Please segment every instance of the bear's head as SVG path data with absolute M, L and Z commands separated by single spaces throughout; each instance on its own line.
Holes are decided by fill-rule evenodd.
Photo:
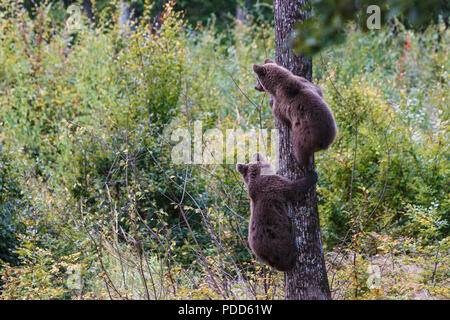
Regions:
M 257 76 L 257 83 L 254 88 L 259 91 L 265 91 L 276 97 L 282 94 L 289 96 L 295 96 L 299 91 L 299 86 L 296 82 L 296 78 L 290 71 L 283 67 L 278 65 L 270 59 L 266 59 L 263 65 L 253 64 L 253 69 Z
M 254 88 L 259 91 L 264 92 L 265 90 L 261 84 L 258 78 L 257 81 L 257 82 Z M 264 64 L 273 63 L 274 63 L 274 61 L 268 58 L 266 59 L 265 60 Z M 254 63 L 253 68 L 256 73 L 255 69 L 255 65 L 257 64 L 255 64 Z
M 248 184 L 249 172 L 252 172 L 257 175 L 271 175 L 275 174 L 275 170 L 271 164 L 257 151 L 253 156 L 253 162 L 247 163 L 249 164 L 244 164 L 238 163 L 236 166 L 237 171 L 242 175 L 245 183 Z

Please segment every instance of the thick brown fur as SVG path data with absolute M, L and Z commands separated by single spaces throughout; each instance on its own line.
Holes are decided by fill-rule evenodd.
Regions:
M 337 131 L 336 124 L 332 113 L 330 109 L 323 99 L 322 91 L 318 85 L 312 83 L 306 79 L 295 75 L 283 67 L 276 64 L 271 59 L 266 59 L 265 64 L 261 66 L 254 64 L 253 69 L 257 75 L 258 79 L 255 89 L 268 92 L 271 96 L 271 106 L 273 114 L 277 119 L 290 127 L 292 131 L 291 141 L 293 146 L 295 159 L 304 167 L 309 168 L 312 164 L 313 154 L 318 151 L 327 149 L 335 139 Z
M 237 170 L 242 176 L 248 188 L 248 192 L 251 202 L 251 214 L 250 218 L 248 239 L 250 247 L 256 256 L 264 263 L 280 271 L 290 271 L 294 266 L 297 258 L 295 240 L 291 224 L 287 215 L 287 202 L 293 202 L 298 201 L 303 198 L 306 192 L 317 180 L 317 175 L 315 171 L 310 172 L 307 176 L 295 181 L 291 181 L 281 176 L 275 174 L 273 167 L 257 152 L 254 156 L 255 161 L 248 164 L 237 164 Z

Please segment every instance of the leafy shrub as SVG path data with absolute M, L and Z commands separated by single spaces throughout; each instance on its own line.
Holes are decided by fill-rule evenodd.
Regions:
M 6 148 L 0 144 L 0 261 L 15 264 L 17 261 L 13 251 L 17 244 L 17 239 L 16 235 L 19 230 L 19 226 L 16 220 L 16 217 L 20 208 L 20 191 L 15 173 L 12 169 Z

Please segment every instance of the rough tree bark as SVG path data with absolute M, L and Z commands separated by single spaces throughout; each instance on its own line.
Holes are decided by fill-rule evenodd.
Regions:
M 291 300 L 313 300 L 317 299 L 326 300 L 331 299 L 322 246 L 315 184 L 307 193 L 304 200 L 289 206 L 289 214 L 291 218 L 296 238 L 298 257 L 296 265 L 292 271 L 285 273 L 285 298 Z M 301 21 L 310 17 L 311 12 L 303 9 L 303 5 L 310 0 L 274 0 L 275 35 L 276 53 L 276 63 L 281 65 L 298 75 L 312 81 L 312 60 L 300 55 L 296 55 L 288 45 L 289 38 L 296 22 Z M 293 180 L 303 176 L 306 170 L 314 170 L 314 164 L 309 168 L 301 168 L 294 158 L 290 135 L 290 129 L 276 120 L 276 127 L 279 131 L 279 174 Z

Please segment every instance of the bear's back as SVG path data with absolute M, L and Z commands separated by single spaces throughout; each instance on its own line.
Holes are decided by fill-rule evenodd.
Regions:
M 295 239 L 292 230 L 291 224 L 287 215 L 287 207 L 285 203 L 271 199 L 259 199 L 252 203 L 252 209 L 249 227 L 249 234 L 248 239 L 251 249 L 260 260 L 274 268 L 280 271 L 288 271 L 295 265 L 296 255 Z

